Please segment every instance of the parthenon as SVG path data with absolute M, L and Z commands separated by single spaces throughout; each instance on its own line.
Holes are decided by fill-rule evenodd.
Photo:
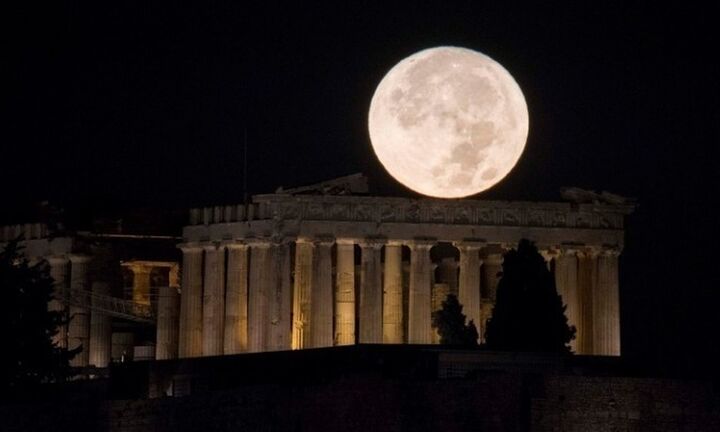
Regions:
M 42 223 L 0 227 L 0 243 L 24 234 L 25 255 L 32 261 L 46 261 L 56 284 L 55 298 L 48 306 L 74 318 L 56 337 L 58 344 L 72 348 L 82 345 L 84 351 L 73 359 L 73 366 L 107 367 L 110 362 L 154 358 L 158 360 L 361 344 L 434 344 L 440 342 L 430 318 L 449 293 L 457 296 L 468 319 L 474 322 L 482 338 L 485 322 L 491 315 L 504 252 L 524 238 L 534 241 L 543 255 L 562 296 L 569 322 L 578 329 L 571 349 L 581 355 L 621 355 L 618 260 L 624 244 L 624 219 L 635 207 L 622 199 L 609 199 L 579 191 L 564 195 L 565 202 L 542 202 L 392 198 L 349 193 L 331 182 L 320 186 L 252 196 L 246 204 L 191 209 L 181 236 L 135 235 L 125 233 L 55 232 Z M 159 241 L 166 252 L 152 255 Z M 132 249 L 115 241 L 134 242 Z M 113 273 L 124 272 L 122 282 Z
M 361 196 L 297 195 L 279 193 L 253 196 L 251 205 L 221 206 L 191 210 L 190 223 L 183 231 L 182 289 L 179 330 L 179 358 L 322 347 L 360 343 L 377 344 L 387 343 L 434 344 L 438 338 L 431 326 L 431 314 L 449 292 L 457 295 L 465 314 L 483 331 L 484 323 L 492 311 L 503 252 L 525 237 L 535 242 L 552 270 L 570 322 L 578 328 L 573 350 L 581 354 L 620 355 L 620 332 L 618 258 L 623 246 L 623 218 L 633 209 L 629 204 L 525 202 L 388 198 Z

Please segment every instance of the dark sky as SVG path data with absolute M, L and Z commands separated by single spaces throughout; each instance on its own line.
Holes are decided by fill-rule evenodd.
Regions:
M 631 357 L 650 361 L 668 370 L 706 369 L 718 356 L 720 282 L 716 271 L 719 132 L 717 45 L 717 14 L 691 6 L 626 6 L 597 2 L 599 6 L 533 7 L 442 2 L 417 2 L 412 6 L 391 6 L 383 2 L 331 7 L 276 6 L 251 7 L 239 2 L 201 2 L 192 8 L 172 3 L 150 6 L 142 2 L 56 3 L 51 6 L 10 11 L 5 17 L 10 46 L 3 62 L 1 177 L 3 187 L 2 218 L 8 221 L 36 201 L 47 200 L 77 212 L 98 214 L 135 207 L 177 208 L 242 201 L 243 131 L 247 130 L 249 158 L 248 182 L 250 193 L 271 192 L 278 186 L 295 186 L 361 171 L 369 175 L 376 194 L 413 195 L 387 176 L 370 149 L 365 119 L 373 90 L 386 71 L 401 59 L 421 49 L 439 45 L 456 45 L 482 51 L 503 64 L 519 82 L 529 104 L 531 126 L 527 148 L 517 167 L 502 183 L 478 197 L 497 199 L 558 199 L 561 186 L 576 186 L 636 197 L 641 205 L 629 222 L 622 285 L 624 346 Z

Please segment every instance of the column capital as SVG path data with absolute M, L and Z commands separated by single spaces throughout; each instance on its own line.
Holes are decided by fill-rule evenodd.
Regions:
M 595 246 L 585 246 L 580 248 L 579 248 L 577 252 L 577 256 L 581 258 L 595 258 L 601 253 L 601 249 Z
M 361 248 L 368 248 L 379 249 L 387 243 L 387 239 L 380 237 L 369 237 L 367 238 L 360 239 L 358 243 Z
M 343 238 L 336 238 L 336 240 L 335 241 L 337 245 L 353 245 L 353 246 L 358 243 L 358 240 L 354 238 L 345 237 Z
M 407 242 L 407 244 L 411 250 L 429 250 L 437 244 L 437 240 L 433 238 L 415 238 Z
M 545 261 L 549 262 L 551 259 L 557 255 L 554 250 L 548 249 L 549 248 L 544 248 L 540 249 L 539 247 L 538 251 Z
M 335 237 L 330 235 L 317 235 L 313 240 L 314 244 L 318 246 L 322 246 L 327 247 L 332 246 L 335 242 Z
M 225 246 L 224 244 L 217 242 L 207 244 L 203 245 L 202 249 L 207 252 L 215 252 L 219 251 L 224 250 Z
M 568 244 L 562 244 L 557 247 L 558 252 L 560 256 L 576 256 L 580 248 L 578 245 Z
M 141 274 L 150 274 L 154 267 L 143 263 L 127 262 L 121 262 L 121 266 L 126 268 L 130 270 L 134 275 Z
M 602 249 L 600 249 L 599 253 L 601 256 L 618 257 L 622 252 L 622 247 L 617 245 L 603 245 Z
M 227 241 L 223 241 L 223 245 L 226 249 L 231 250 L 244 250 L 248 249 L 249 245 L 246 243 L 240 240 L 225 240 Z
M 272 246 L 272 242 L 270 238 L 266 238 L 250 237 L 252 238 L 247 238 L 244 240 L 246 244 L 252 248 L 268 248 Z
M 68 257 L 72 264 L 81 264 L 90 262 L 92 260 L 92 256 L 81 254 L 69 254 Z
M 387 246 L 402 246 L 406 244 L 406 242 L 402 240 L 394 239 L 388 239 L 386 245 Z
M 68 263 L 69 262 L 69 258 L 67 256 L 63 255 L 52 255 L 54 256 L 49 256 L 45 257 L 45 260 L 52 266 L 64 265 Z
M 460 250 L 478 250 L 486 246 L 488 244 L 484 240 L 480 239 L 464 239 L 462 240 L 453 242 L 453 245 Z
M 311 246 L 315 246 L 314 238 L 309 237 L 305 236 L 300 236 L 296 238 L 295 243 L 298 244 L 306 244 Z
M 181 250 L 184 254 L 186 253 L 188 254 L 201 253 L 203 249 L 201 244 L 196 242 L 189 242 L 185 243 L 181 243 L 177 245 L 177 248 Z
M 494 252 L 490 253 L 486 253 L 484 257 L 482 257 L 484 263 L 486 263 L 490 265 L 498 265 L 502 264 L 503 260 L 503 254 L 499 252 Z

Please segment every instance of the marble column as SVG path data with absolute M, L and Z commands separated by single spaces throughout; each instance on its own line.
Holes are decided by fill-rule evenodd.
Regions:
M 105 313 L 98 310 L 100 302 L 98 298 L 93 297 L 91 301 L 93 306 L 90 317 L 89 354 L 89 364 L 103 369 L 109 365 L 111 357 L 111 340 L 112 332 L 111 317 Z M 97 281 L 92 283 L 92 293 L 101 296 L 110 296 L 110 285 L 106 282 Z
M 133 279 L 132 298 L 134 303 L 140 304 L 148 306 L 151 304 L 150 296 L 151 278 L 152 266 L 144 264 L 137 264 L 129 263 L 128 268 L 133 272 Z
M 223 355 L 225 302 L 225 246 L 208 245 L 204 247 L 205 252 L 204 275 L 203 304 L 203 317 L 202 338 L 203 356 L 214 356 Z
M 178 334 L 179 312 L 179 302 L 178 287 L 171 282 L 170 286 L 159 287 L 156 338 L 156 360 L 176 359 L 178 355 Z
M 335 311 L 335 345 L 350 345 L 355 344 L 355 268 L 354 241 L 347 239 L 337 239 L 336 244 L 336 257 L 337 261 L 336 278 Z
M 395 241 L 390 241 L 385 246 L 385 256 L 383 280 L 383 343 L 394 344 L 400 344 L 404 343 L 403 312 L 402 244 Z
M 180 245 L 183 255 L 182 278 L 179 335 L 179 358 L 197 357 L 202 355 L 202 329 L 203 325 L 202 316 L 203 311 L 202 298 L 202 272 L 203 250 L 200 246 Z
M 333 305 L 332 272 L 332 246 L 335 240 L 329 239 L 318 239 L 315 243 L 314 266 L 313 282 L 312 287 L 311 318 L 311 346 L 315 348 L 322 347 L 328 347 L 333 345 Z
M 620 356 L 620 321 L 619 298 L 618 263 L 619 250 L 606 249 L 599 254 L 597 260 L 597 284 L 593 293 L 593 308 L 594 354 Z
M 271 274 L 271 244 L 269 240 L 254 239 L 250 243 L 250 274 L 248 306 L 248 352 L 262 352 L 267 350 L 267 343 L 269 328 L 268 298 L 271 283 L 270 278 L 275 276 Z
M 555 279 L 557 291 L 561 295 L 563 303 L 567 306 L 565 313 L 568 319 L 568 324 L 576 327 L 578 334 L 580 331 L 580 306 L 578 288 L 578 264 L 577 251 L 573 249 L 563 248 L 556 258 L 555 265 Z M 573 351 L 578 353 L 577 337 L 577 333 L 575 338 L 570 344 Z
M 591 355 L 595 353 L 594 340 L 593 294 L 596 290 L 597 280 L 597 251 L 589 248 L 578 251 L 578 321 L 579 325 L 577 329 L 576 344 L 579 354 Z
M 302 349 L 310 346 L 311 340 L 310 336 L 311 308 L 311 295 L 313 279 L 313 265 L 314 245 L 309 239 L 299 238 L 296 242 L 296 251 L 294 275 L 293 304 L 293 326 L 292 349 Z
M 431 343 L 432 334 L 431 319 L 431 300 L 432 266 L 429 253 L 434 243 L 430 241 L 422 241 L 416 240 L 408 244 L 411 250 L 411 262 L 409 296 L 408 343 L 413 344 L 427 344 Z
M 290 245 L 286 239 L 272 245 L 271 268 L 269 301 L 270 327 L 268 335 L 267 349 L 272 351 L 287 350 L 291 348 L 292 316 L 292 294 Z
M 68 286 L 67 275 L 69 259 L 64 256 L 52 256 L 47 258 L 48 263 L 50 267 L 50 275 L 53 279 L 53 296 L 48 305 L 48 310 L 60 313 L 65 319 L 67 311 L 64 300 L 68 294 Z M 53 337 L 53 341 L 58 347 L 67 348 L 67 324 L 59 325 L 57 334 Z
M 237 243 L 228 243 L 226 247 L 228 254 L 225 309 L 224 354 L 235 354 L 246 352 L 248 347 L 248 245 Z
M 455 244 L 460 253 L 458 299 L 463 308 L 463 312 L 467 318 L 467 322 L 472 321 L 481 336 L 484 332 L 484 323 L 481 317 L 481 312 L 480 271 L 482 263 L 479 256 L 479 251 L 485 244 L 477 242 L 460 242 Z
M 384 241 L 373 239 L 361 240 L 359 244 L 361 251 L 361 275 L 359 309 L 359 342 L 365 344 L 383 343 L 383 315 L 381 252 Z
M 70 366 L 80 367 L 84 367 L 88 365 L 89 359 L 89 347 L 90 325 L 89 309 L 84 306 L 73 305 L 69 308 L 70 318 L 68 329 L 68 348 L 72 350 L 82 346 L 82 350 L 70 361 Z M 88 268 L 92 257 L 77 255 L 70 255 L 71 266 L 70 295 L 74 302 L 81 304 L 87 304 L 89 299 L 87 295 L 89 290 L 88 275 Z
M 486 297 L 493 305 L 496 300 L 497 287 L 499 280 L 498 273 L 502 272 L 503 255 L 500 253 L 487 253 L 484 259 L 482 267 L 483 273 L 483 285 L 485 286 Z

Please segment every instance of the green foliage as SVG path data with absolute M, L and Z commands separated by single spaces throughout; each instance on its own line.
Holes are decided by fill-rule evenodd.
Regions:
M 575 336 L 576 328 L 569 326 L 561 296 L 557 293 L 554 277 L 548 269 L 544 260 L 533 243 L 527 240 L 521 240 L 517 249 L 508 251 L 504 256 L 502 276 L 498 284 L 496 301 L 491 318 L 487 321 L 486 334 L 486 343 L 488 348 L 497 350 L 539 352 L 555 352 L 570 353 L 569 343 Z
M 58 327 L 65 324 L 61 313 L 48 310 L 48 303 L 52 298 L 53 280 L 50 276 L 47 263 L 43 262 L 31 265 L 22 255 L 18 239 L 8 243 L 0 255 L 0 326 L 3 330 L 3 348 L 0 357 L 0 391 L 10 391 L 29 385 L 63 380 L 69 373 L 69 360 L 77 353 L 56 346 L 52 339 L 58 332 Z
M 440 339 L 440 343 L 444 345 L 463 346 L 477 346 L 478 332 L 472 320 L 466 325 L 466 317 L 462 312 L 462 306 L 455 295 L 449 294 L 443 302 L 441 309 L 432 313 L 432 326 L 437 329 Z

